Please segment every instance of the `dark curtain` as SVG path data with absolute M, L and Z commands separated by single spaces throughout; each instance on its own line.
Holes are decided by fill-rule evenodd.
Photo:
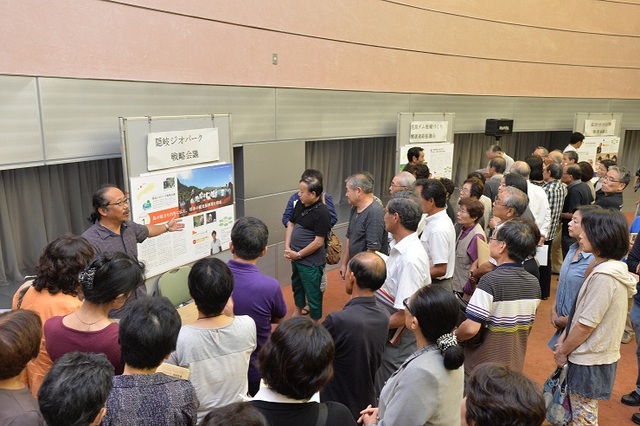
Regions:
M 332 195 L 335 203 L 347 203 L 345 195 L 345 179 L 356 172 L 367 171 L 372 174 L 375 182 L 374 194 L 384 200 L 388 199 L 388 187 L 395 173 L 394 164 L 395 160 L 396 136 L 383 137 L 335 140 L 306 141 L 306 167 L 322 171 L 324 175 L 324 187 L 326 192 Z
M 624 137 L 624 141 L 618 156 L 619 160 L 618 163 L 622 166 L 626 167 L 630 172 L 632 176 L 631 181 L 631 185 L 633 185 L 634 178 L 633 177 L 640 164 L 640 130 L 626 130 Z
M 550 151 L 557 148 L 553 134 L 555 132 L 522 132 L 504 136 L 497 142 L 494 137 L 489 137 L 482 134 L 454 134 L 454 140 L 453 179 L 457 187 L 460 187 L 470 172 L 487 166 L 488 160 L 485 154 L 486 149 L 491 145 L 496 143 L 502 148 L 504 152 L 510 156 L 515 160 L 522 160 L 534 151 L 537 146 L 542 146 L 547 147 Z
M 25 275 L 33 274 L 36 263 L 43 248 L 50 242 L 65 233 L 81 234 L 89 225 L 87 218 L 92 209 L 92 194 L 103 183 L 112 183 L 122 188 L 124 184 L 121 159 L 108 159 L 75 163 L 0 171 L 0 285 L 21 281 Z

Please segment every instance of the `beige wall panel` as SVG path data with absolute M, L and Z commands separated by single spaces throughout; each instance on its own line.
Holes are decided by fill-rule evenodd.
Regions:
M 169 13 L 187 13 L 208 19 L 298 34 L 390 48 L 487 58 L 513 59 L 537 62 L 613 66 L 640 65 L 640 47 L 633 37 L 612 37 L 608 34 L 640 34 L 637 23 L 640 18 L 640 9 L 631 5 L 598 5 L 594 7 L 594 2 L 571 2 L 567 7 L 551 0 L 518 4 L 494 1 L 489 7 L 483 1 L 476 4 L 462 3 L 462 7 L 445 3 L 435 7 L 429 2 L 414 1 L 410 4 L 403 2 L 355 0 L 350 1 L 336 0 L 321 2 L 286 0 L 266 4 L 258 0 L 239 2 L 230 1 L 217 2 L 214 8 L 205 3 L 183 5 L 166 2 L 161 8 Z M 144 0 L 135 3 L 158 7 L 156 1 Z M 616 27 L 621 16 L 625 16 L 622 30 Z M 505 17 L 505 9 L 514 11 L 511 19 Z M 555 15 L 554 25 L 549 24 L 549 15 Z M 614 47 L 618 53 L 614 57 L 609 52 Z
M 574 117 L 576 112 L 609 112 L 610 104 L 609 100 L 587 99 L 555 99 L 547 98 L 533 99 L 515 98 L 514 130 L 515 132 L 554 130 L 573 130 Z
M 571 29 L 575 31 L 617 34 L 640 34 L 640 28 L 638 24 L 640 17 L 640 0 L 608 1 L 576 0 L 569 1 L 547 0 L 538 0 L 534 2 L 523 2 L 515 3 L 510 0 L 484 0 L 480 2 L 454 2 L 447 0 L 409 0 L 402 3 L 438 11 L 492 21 L 518 23 L 548 28 Z
M 40 117 L 37 100 L 38 96 L 36 79 L 29 77 L 0 76 L 0 169 L 24 167 L 43 163 L 44 155 L 40 129 Z
M 611 112 L 623 114 L 622 123 L 622 129 L 629 129 L 640 130 L 640 100 L 611 100 Z
M 484 133 L 485 125 L 486 118 L 511 118 L 513 115 L 513 98 L 502 97 L 478 96 L 467 96 L 421 95 L 412 95 L 411 100 L 411 104 L 412 112 L 455 112 L 454 133 Z
M 47 160 L 52 161 L 119 155 L 121 146 L 118 117 L 193 115 L 213 113 L 232 113 L 233 136 L 234 142 L 273 139 L 275 135 L 275 125 L 273 118 L 275 112 L 274 89 L 149 83 L 90 80 L 40 78 L 44 134 Z
M 242 147 L 242 164 L 244 179 L 244 189 L 242 196 L 247 199 L 284 192 L 291 193 L 297 190 L 300 177 L 305 168 L 305 141 L 284 141 L 283 142 L 261 143 L 249 144 Z M 281 207 L 284 211 L 284 203 Z
M 2 7 L 0 33 L 5 51 L 0 73 L 45 76 L 257 86 L 315 88 L 383 92 L 640 99 L 640 58 L 637 37 L 622 37 L 584 34 L 573 31 L 558 32 L 526 26 L 475 20 L 403 6 L 388 2 L 341 1 L 294 3 L 289 0 L 278 2 L 216 2 L 210 6 L 202 2 L 190 6 L 195 16 L 183 16 L 110 2 L 70 0 L 60 0 L 53 9 L 33 0 L 7 0 Z M 592 15 L 589 8 L 594 2 L 582 2 L 586 22 L 601 20 L 603 15 Z M 528 3 L 527 8 L 551 10 L 551 1 Z M 278 52 L 278 65 L 271 65 L 272 52 Z M 628 15 L 640 14 L 629 6 Z M 540 64 L 516 61 L 549 62 Z
M 258 218 L 266 224 L 269 230 L 269 238 L 268 243 L 269 245 L 284 241 L 285 237 L 285 229 L 281 221 L 283 212 L 285 208 L 289 198 L 294 191 L 282 193 L 242 200 L 244 205 L 243 212 L 244 217 L 250 216 Z
M 278 139 L 300 138 L 315 139 L 342 137 L 354 137 L 368 135 L 390 135 L 396 133 L 397 112 L 409 110 L 409 95 L 404 94 L 309 90 L 295 89 L 277 89 L 277 131 Z

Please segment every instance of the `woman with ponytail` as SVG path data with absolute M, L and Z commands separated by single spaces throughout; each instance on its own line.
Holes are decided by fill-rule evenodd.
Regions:
M 144 265 L 128 254 L 117 252 L 106 252 L 97 257 L 79 275 L 84 301 L 78 310 L 65 316 L 56 316 L 49 319 L 44 326 L 45 343 L 47 352 L 53 362 L 68 352 L 83 352 L 104 353 L 112 364 L 117 375 L 122 374 L 123 366 L 118 338 L 119 325 L 108 317 L 110 310 L 121 308 L 127 299 L 144 280 Z
M 361 412 L 361 418 L 357 421 L 369 425 L 398 425 L 409 426 L 438 425 L 447 426 L 461 423 L 460 411 L 451 407 L 458 407 L 463 397 L 464 373 L 461 367 L 464 362 L 463 350 L 458 344 L 454 330 L 458 321 L 459 305 L 452 292 L 437 286 L 426 286 L 421 288 L 404 302 L 406 310 L 406 327 L 416 334 L 417 349 L 388 380 L 381 392 L 378 408 L 368 407 Z

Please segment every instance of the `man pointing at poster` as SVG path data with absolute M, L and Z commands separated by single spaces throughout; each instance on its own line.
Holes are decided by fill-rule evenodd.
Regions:
M 181 220 L 174 217 L 164 224 L 152 225 L 142 225 L 129 220 L 130 211 L 128 199 L 120 189 L 110 184 L 104 184 L 92 195 L 93 210 L 88 220 L 94 224 L 82 234 L 96 249 L 97 255 L 106 252 L 124 252 L 138 259 L 137 243 L 141 243 L 148 237 L 153 237 L 167 232 L 180 231 L 185 227 Z

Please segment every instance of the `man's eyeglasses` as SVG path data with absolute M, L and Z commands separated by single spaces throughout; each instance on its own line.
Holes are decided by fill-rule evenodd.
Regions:
M 619 180 L 615 180 L 615 179 L 607 175 L 605 177 L 604 175 L 603 181 L 606 181 L 616 183 L 620 182 Z
M 111 205 L 115 205 L 121 207 L 124 205 L 128 205 L 129 204 L 129 200 L 128 198 L 124 198 L 126 199 L 116 202 L 112 203 L 108 203 L 107 206 Z

